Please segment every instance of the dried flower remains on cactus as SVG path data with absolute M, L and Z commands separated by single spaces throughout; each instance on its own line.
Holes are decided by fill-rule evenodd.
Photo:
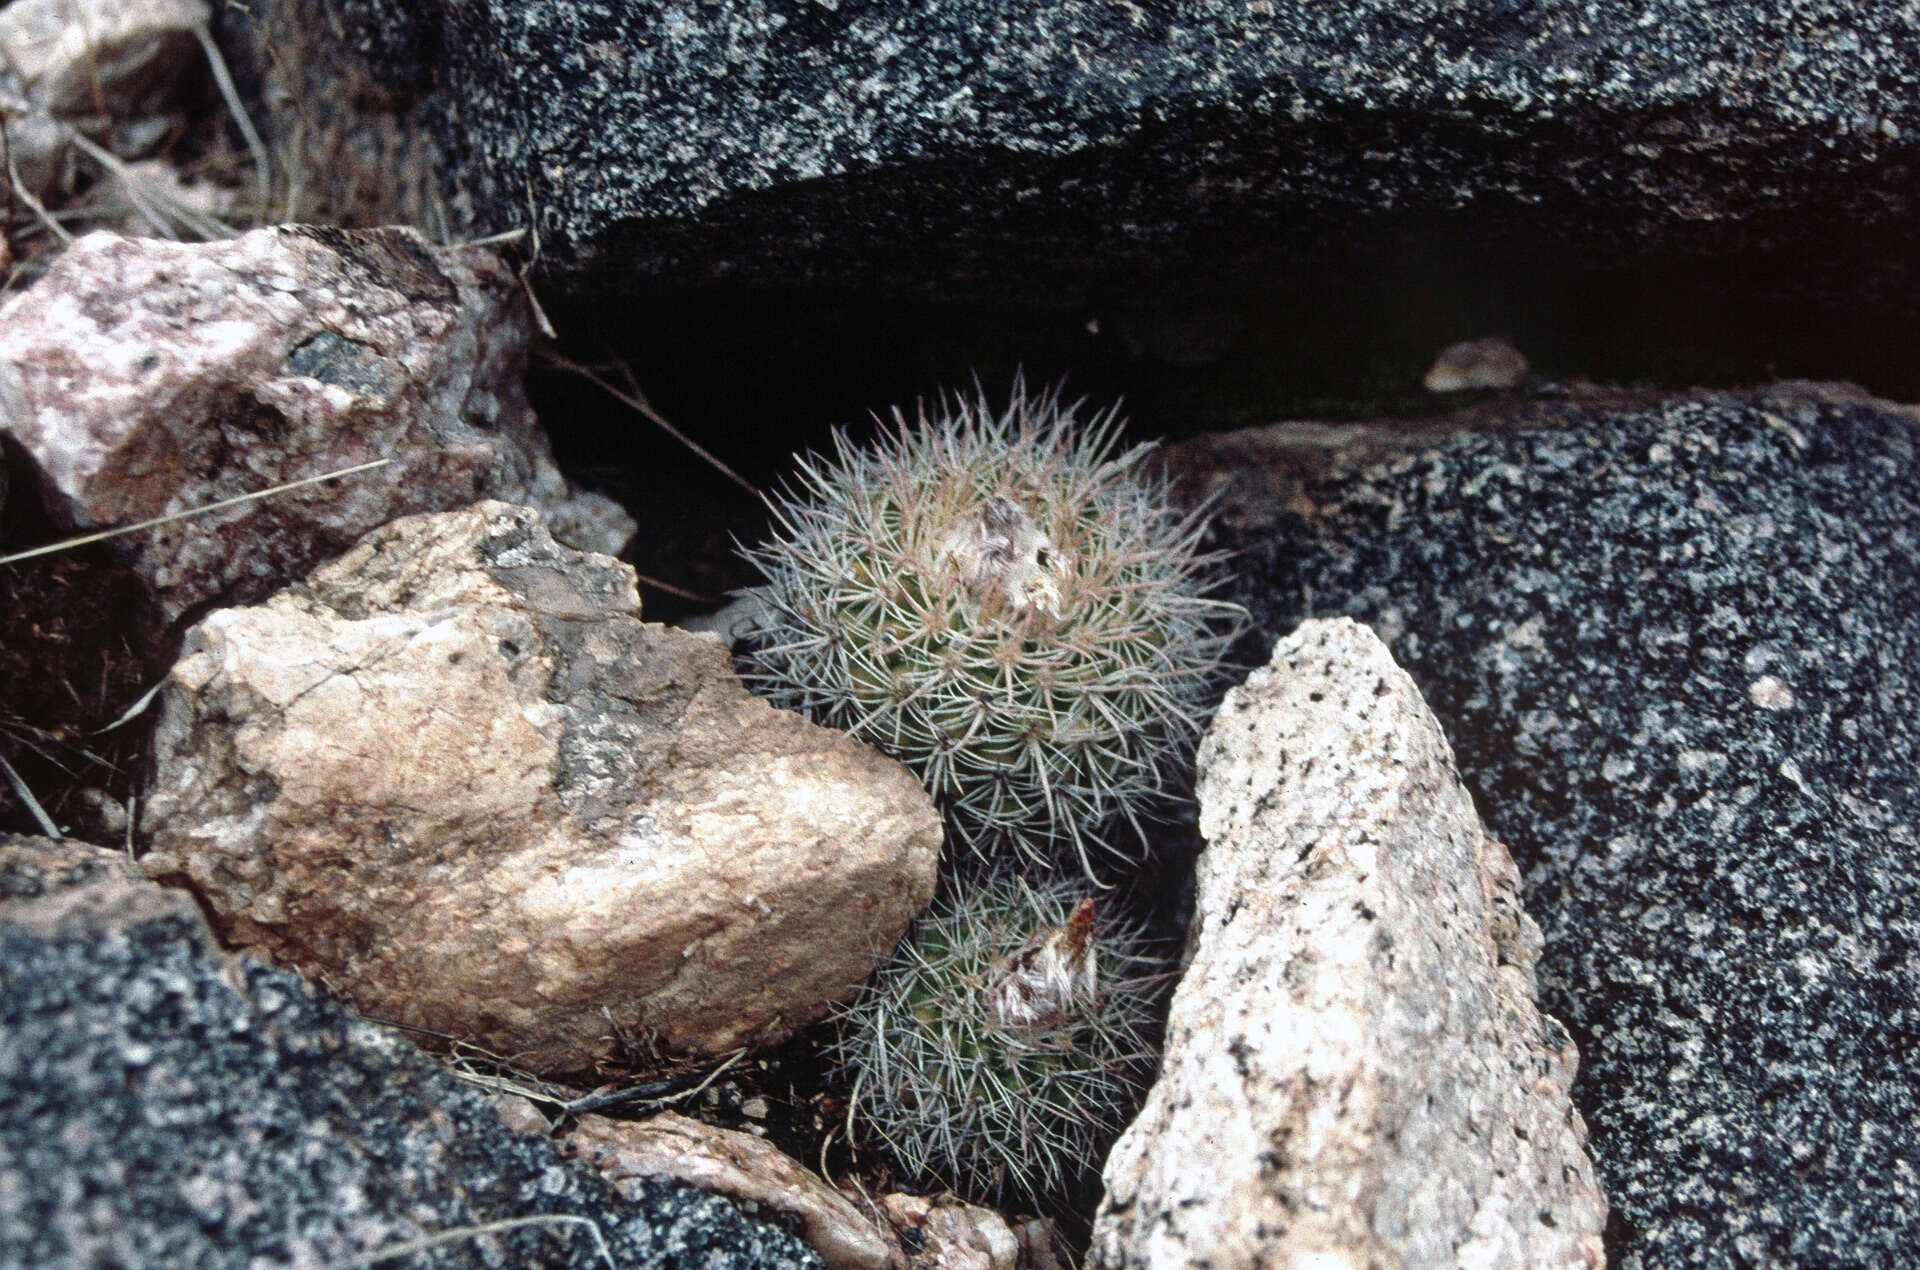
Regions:
M 1120 818 L 1138 827 L 1149 802 L 1184 780 L 1238 609 L 1205 596 L 1216 559 L 1198 550 L 1203 518 L 1172 509 L 1163 483 L 1141 472 L 1146 446 L 1120 451 L 1120 420 L 1111 408 L 1082 424 L 1055 391 L 1029 396 L 1016 380 L 1010 406 L 996 415 L 982 396 L 949 399 L 911 422 L 897 411 L 878 443 L 866 449 L 837 434 L 832 456 L 804 459 L 796 482 L 774 502 L 775 536 L 750 555 L 768 581 L 751 592 L 763 616 L 746 649 L 749 678 L 774 703 L 851 732 L 908 764 L 945 807 L 952 842 L 977 862 L 1073 860 L 1091 876 L 1094 846 L 1113 846 L 1107 830 Z
M 1147 1035 L 1160 970 L 1130 929 L 1106 924 L 1093 903 L 1063 884 L 1035 889 L 1017 879 L 996 878 L 939 899 L 855 1003 L 843 1011 L 839 1059 L 855 1076 L 855 1122 L 886 1146 L 912 1179 L 946 1185 L 981 1203 L 1014 1196 L 1043 1203 L 1097 1172 L 1112 1142 L 1135 1111 L 1154 1062 Z

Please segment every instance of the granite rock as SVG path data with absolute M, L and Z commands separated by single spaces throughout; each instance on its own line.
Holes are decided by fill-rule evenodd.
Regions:
M 394 1034 L 352 1017 L 286 972 L 217 953 L 189 898 L 136 877 L 123 854 L 70 843 L 0 838 L 0 1088 L 0 1264 L 20 1267 L 346 1265 L 372 1251 L 489 1222 L 564 1217 L 490 1234 L 458 1235 L 409 1259 L 409 1266 L 604 1266 L 588 1227 L 597 1228 L 618 1263 L 699 1270 L 819 1267 L 818 1259 L 780 1229 L 747 1216 L 729 1201 L 678 1185 L 650 1181 L 618 1193 L 590 1170 L 564 1160 L 547 1141 L 503 1127 L 481 1096 Z
M 1339 619 L 1306 622 L 1276 645 L 1269 664 L 1228 695 L 1199 750 L 1200 827 L 1208 842 L 1198 861 L 1189 963 L 1173 996 L 1161 1073 L 1140 1114 L 1108 1157 L 1091 1267 L 1259 1266 L 1600 1267 L 1606 1206 L 1584 1148 L 1586 1129 L 1567 1097 L 1579 1059 L 1563 1028 L 1534 1004 L 1539 931 L 1520 906 L 1518 874 L 1505 848 L 1482 828 L 1443 736 L 1410 680 L 1366 627 Z
M 1615 1266 L 1896 1265 L 1920 1242 L 1920 705 L 1920 417 L 1845 387 L 1785 383 L 1743 394 L 1591 394 L 1465 413 L 1466 434 L 1393 437 L 1390 426 L 1355 430 L 1361 451 L 1343 460 L 1321 431 L 1279 427 L 1200 442 L 1168 456 L 1187 490 L 1218 494 L 1224 545 L 1240 550 L 1237 589 L 1268 639 L 1310 616 L 1352 615 L 1379 631 L 1441 721 L 1490 829 L 1509 845 L 1524 875 L 1526 907 L 1542 928 L 1541 1004 L 1569 1027 L 1584 1063 L 1573 1093 L 1612 1212 L 1606 1242 Z
M 395 516 L 499 497 L 538 506 L 564 537 L 584 549 L 617 552 L 634 530 L 631 519 L 604 497 L 572 493 L 554 465 L 521 385 L 533 329 L 523 289 L 511 265 L 492 247 L 434 247 L 412 230 L 262 229 L 225 242 L 189 244 L 97 233 L 75 242 L 36 284 L 0 305 L 0 424 L 34 464 L 60 527 L 83 530 L 127 524 L 383 458 L 385 466 L 123 536 L 111 542 L 144 578 L 163 625 L 210 600 L 244 602 L 261 598 Z
M 1920 49 L 1900 5 L 1774 0 L 1731 7 L 1698 0 L 1461 5 L 1373 0 L 1329 7 L 1284 0 L 1216 0 L 1172 6 L 1024 0 L 896 6 L 768 0 L 732 6 L 584 0 L 405 3 L 400 0 L 248 0 L 223 7 L 238 59 L 260 67 L 268 117 L 289 137 L 319 109 L 331 116 L 299 137 L 351 210 L 438 215 L 481 233 L 532 224 L 547 278 L 583 292 L 722 282 L 1055 304 L 1085 298 L 1325 283 L 1390 263 L 1523 273 L 1573 254 L 1581 268 L 1739 256 L 1772 284 L 1897 303 L 1916 275 L 1901 235 L 1917 209 L 1911 175 L 1920 136 Z
M 616 561 L 558 546 L 530 509 L 484 502 L 464 511 L 401 518 L 262 606 L 219 610 L 191 629 L 164 691 L 143 825 L 154 849 L 143 862 L 156 876 L 185 878 L 207 904 L 223 937 L 308 973 L 369 1016 L 471 1041 L 534 1071 L 581 1071 L 610 1056 L 643 1060 L 645 1042 L 704 1055 L 783 1038 L 853 991 L 932 894 L 941 833 L 932 800 L 904 767 L 859 743 L 752 698 L 734 675 L 721 640 L 640 622 L 633 571 Z
M 1027 1256 L 1027 1246 L 999 1211 L 964 1202 L 952 1195 L 925 1196 L 891 1192 L 880 1197 L 879 1204 L 896 1229 L 910 1236 L 907 1241 L 914 1249 L 907 1260 L 909 1270 L 1038 1270 L 1033 1259 Z

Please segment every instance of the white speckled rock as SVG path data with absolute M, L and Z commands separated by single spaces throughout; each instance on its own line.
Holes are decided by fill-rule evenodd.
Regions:
M 1578 1056 L 1563 1029 L 1534 1006 L 1534 967 L 1541 936 L 1519 905 L 1518 876 L 1504 846 L 1487 836 L 1455 771 L 1450 748 L 1413 684 L 1369 629 L 1345 619 L 1307 622 L 1277 646 L 1270 664 L 1229 695 L 1199 752 L 1201 825 L 1209 843 L 1199 862 L 1191 961 L 1172 1003 L 1162 1078 L 1109 1159 L 1089 1264 L 1095 1267 L 1514 1267 L 1601 1267 L 1606 1205 L 1585 1152 L 1585 1126 L 1567 1098 Z
M 0 424 L 35 462 L 55 515 L 76 530 L 125 524 L 381 458 L 384 467 L 114 539 L 149 588 L 164 623 L 209 599 L 257 600 L 396 516 L 499 497 L 541 508 L 559 536 L 582 549 L 617 552 L 634 528 L 626 514 L 603 497 L 570 493 L 551 459 L 521 385 L 533 327 L 517 276 L 494 248 L 436 248 L 411 230 L 262 229 L 230 241 L 189 244 L 94 233 L 65 250 L 45 277 L 0 307 Z
M 647 1037 L 675 1050 L 711 1053 L 786 1036 L 852 990 L 931 896 L 941 833 L 932 802 L 906 769 L 851 739 L 751 698 L 733 674 L 719 639 L 640 623 L 633 573 L 625 564 L 557 546 L 530 509 L 485 502 L 465 511 L 402 518 L 260 607 L 219 610 L 191 629 L 164 693 L 145 827 L 152 835 L 148 871 L 192 884 L 226 937 L 309 974 L 369 1016 L 470 1040 L 533 1070 L 579 1071 Z

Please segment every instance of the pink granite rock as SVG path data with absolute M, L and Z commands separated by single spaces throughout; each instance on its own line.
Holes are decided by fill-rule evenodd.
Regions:
M 94 233 L 68 248 L 39 282 L 0 305 L 0 424 L 32 458 L 54 514 L 75 531 L 126 524 L 382 458 L 380 468 L 114 539 L 146 583 L 165 625 L 206 601 L 245 602 L 263 597 L 396 516 L 498 497 L 538 507 L 559 536 L 582 549 L 617 553 L 634 528 L 629 517 L 605 498 L 572 493 L 554 465 L 521 386 L 533 325 L 514 271 L 493 247 L 433 247 L 412 230 L 262 229 L 229 241 L 189 244 Z

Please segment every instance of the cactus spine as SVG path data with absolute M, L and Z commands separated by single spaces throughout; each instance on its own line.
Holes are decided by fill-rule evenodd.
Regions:
M 1033 888 L 1016 879 L 996 878 L 939 899 L 854 1005 L 845 1010 L 838 1058 L 855 1073 L 856 1119 L 886 1143 L 907 1173 L 986 1203 L 1005 1193 L 1041 1199 L 1092 1174 L 1135 1109 L 1154 1061 L 1147 1038 L 1155 967 L 1129 929 L 1109 926 L 1067 885 Z
M 1031 862 L 1071 854 L 1091 876 L 1093 846 L 1117 817 L 1138 824 L 1147 802 L 1185 777 L 1237 608 L 1203 597 L 1215 559 L 1197 550 L 1203 520 L 1171 509 L 1162 483 L 1141 473 L 1146 446 L 1119 451 L 1119 419 L 1111 408 L 1082 425 L 1054 391 L 1029 396 L 1017 380 L 1008 408 L 996 415 L 982 396 L 948 399 L 910 423 L 898 410 L 878 445 L 861 449 L 837 433 L 832 456 L 803 460 L 796 482 L 774 501 L 775 537 L 750 554 L 768 581 L 751 591 L 765 617 L 746 651 L 748 677 L 765 697 L 867 740 L 911 766 L 946 809 L 951 840 L 979 863 L 1005 859 L 1008 849 Z

